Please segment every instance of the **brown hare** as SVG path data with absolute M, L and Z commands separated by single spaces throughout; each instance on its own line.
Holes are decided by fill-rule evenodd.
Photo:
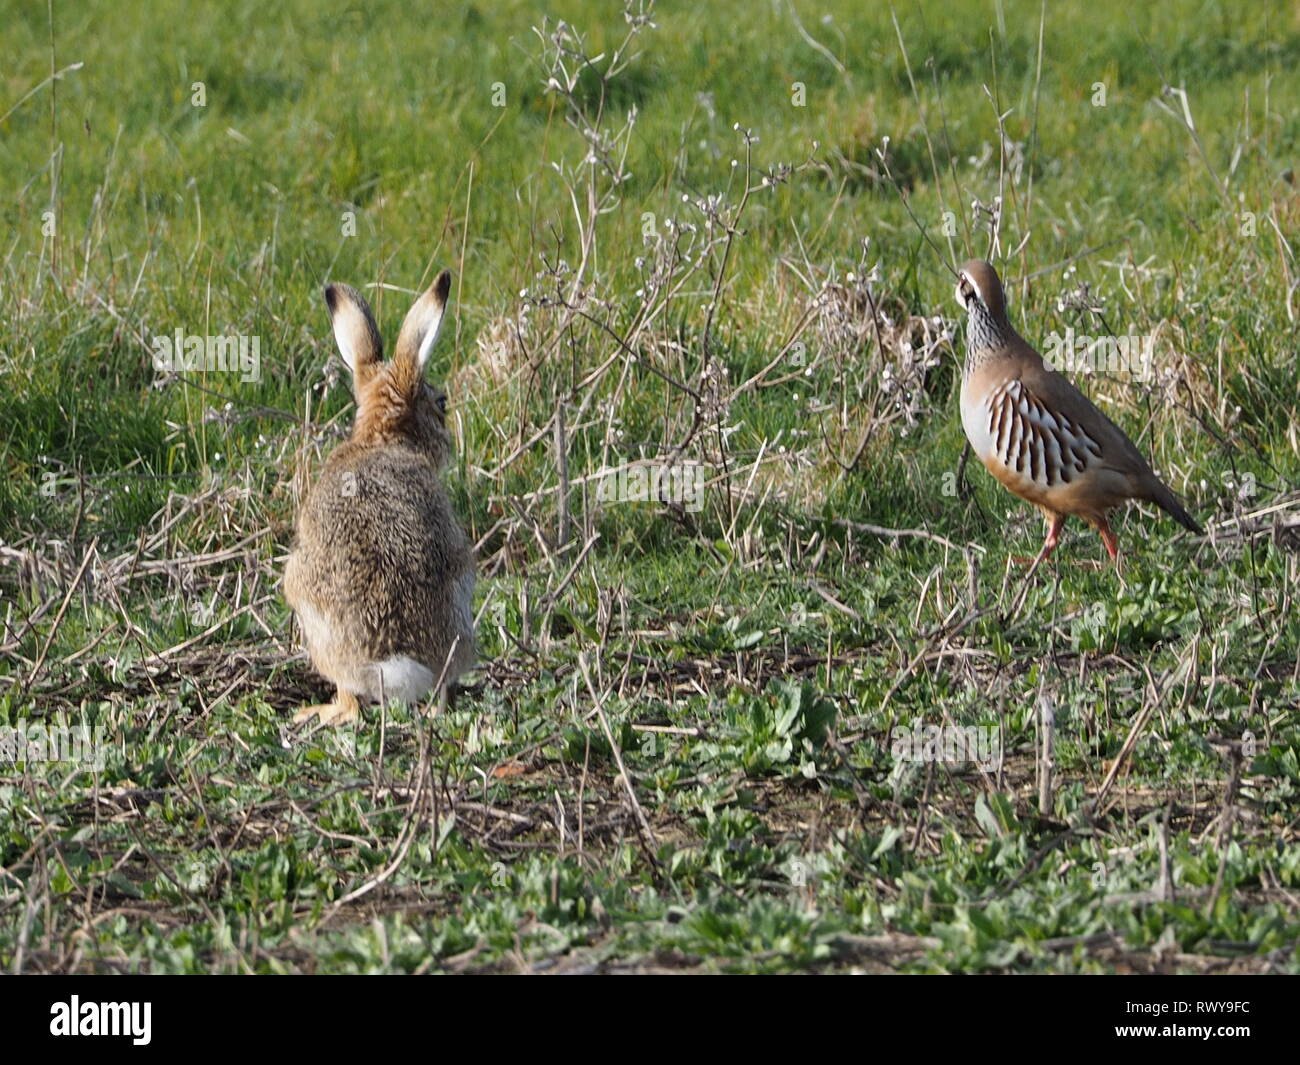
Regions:
M 340 724 L 357 720 L 360 700 L 418 702 L 438 686 L 439 694 L 474 662 L 473 613 L 474 564 L 472 550 L 441 485 L 439 473 L 449 457 L 451 441 L 445 423 L 446 395 L 424 382 L 424 371 L 441 326 L 450 288 L 450 274 L 444 270 L 410 309 L 401 327 L 392 360 L 384 363 L 382 341 L 369 306 L 360 294 L 346 285 L 330 284 L 324 290 L 338 347 L 353 377 L 357 411 L 351 438 L 331 452 L 320 476 L 302 502 L 284 580 L 284 594 L 298 621 L 314 668 L 338 687 L 334 703 L 303 708 L 294 715 L 295 723 L 318 715 L 323 724 Z

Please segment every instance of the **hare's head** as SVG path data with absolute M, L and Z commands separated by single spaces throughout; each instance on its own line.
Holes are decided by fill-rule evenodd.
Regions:
M 451 449 L 445 419 L 447 394 L 430 386 L 424 379 L 424 371 L 442 323 L 450 287 L 450 273 L 444 270 L 412 306 L 401 327 L 391 362 L 383 361 L 383 344 L 372 313 L 364 297 L 343 283 L 326 285 L 324 292 L 339 350 L 353 377 L 357 411 L 352 440 L 369 444 L 407 443 L 428 455 L 439 468 L 445 464 Z

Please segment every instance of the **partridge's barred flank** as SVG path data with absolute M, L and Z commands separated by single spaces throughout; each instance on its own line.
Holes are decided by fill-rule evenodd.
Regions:
M 968 313 L 967 347 L 961 394 L 962 424 L 972 448 L 988 470 L 1012 492 L 1037 506 L 1045 514 L 1049 528 L 1037 562 L 1044 560 L 1056 546 L 1066 516 L 1077 516 L 1097 529 L 1112 560 L 1118 560 L 1117 541 L 1108 523 L 1109 513 L 1130 499 L 1154 502 L 1188 530 L 1203 532 L 1174 495 L 1155 475 L 1132 441 L 1061 374 L 1046 367 L 1040 354 L 1014 331 L 1007 318 L 1004 292 L 998 275 L 989 263 L 974 259 L 962 266 L 956 296 Z

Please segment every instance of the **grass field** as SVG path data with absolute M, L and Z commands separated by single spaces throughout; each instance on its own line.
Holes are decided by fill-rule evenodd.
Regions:
M 447 5 L 420 16 L 410 4 L 0 3 L 0 594 L 0 725 L 83 723 L 103 730 L 99 768 L 13 754 L 0 762 L 0 965 L 18 972 L 935 971 L 1300 972 L 1300 618 L 1300 391 L 1296 360 L 1300 17 L 1292 3 L 981 2 L 881 5 L 842 0 L 617 5 L 592 1 Z M 430 377 L 447 384 L 456 448 L 447 486 L 477 548 L 479 665 L 448 709 L 374 707 L 355 730 L 294 730 L 291 712 L 332 692 L 310 669 L 279 588 L 298 498 L 352 419 L 349 379 L 335 352 L 320 286 L 344 280 L 367 293 L 390 340 L 413 297 L 443 266 L 453 270 L 452 311 Z M 946 266 L 972 254 L 998 262 L 1021 333 L 1154 336 L 1151 372 L 1074 375 L 1208 527 L 1199 538 L 1145 507 L 1120 515 L 1121 573 L 1080 524 L 1026 585 L 1042 521 L 964 455 L 957 399 L 964 328 Z M 668 462 L 702 466 L 702 492 L 686 501 L 611 500 L 601 472 Z M 258 360 L 237 371 L 158 369 L 156 337 L 255 340 Z M 973 725 L 1002 757 L 946 760 L 905 739 Z M 1056 771 L 1045 783 L 1038 758 L 1050 709 Z

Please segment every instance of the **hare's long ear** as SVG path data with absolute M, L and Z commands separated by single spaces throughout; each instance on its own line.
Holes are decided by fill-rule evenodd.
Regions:
M 409 363 L 418 374 L 423 372 L 440 331 L 448 298 L 451 281 L 450 271 L 444 270 L 437 277 L 429 289 L 420 296 L 405 317 L 397 340 L 394 357 L 394 363 Z
M 382 341 L 372 313 L 365 299 L 351 287 L 343 284 L 328 284 L 323 292 L 331 315 L 334 334 L 342 357 L 353 375 L 355 387 L 361 388 L 382 363 Z

